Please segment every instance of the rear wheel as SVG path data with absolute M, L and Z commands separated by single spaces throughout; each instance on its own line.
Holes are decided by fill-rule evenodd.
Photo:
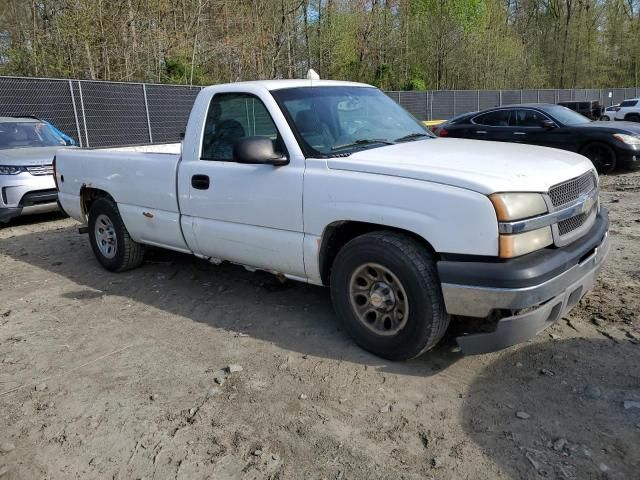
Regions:
M 88 227 L 91 246 L 97 259 L 105 269 L 116 272 L 120 272 L 137 267 L 142 263 L 144 254 L 144 246 L 132 240 L 121 218 L 115 202 L 106 198 L 98 198 L 91 206 L 89 213 Z
M 334 306 L 347 331 L 361 347 L 379 356 L 392 360 L 405 360 L 413 358 L 434 347 L 443 336 L 449 323 L 449 317 L 446 313 L 434 260 L 424 246 L 412 238 L 399 233 L 382 231 L 363 235 L 351 241 L 340 250 L 334 262 L 331 274 L 331 293 Z
M 616 166 L 616 155 L 614 150 L 609 146 L 603 143 L 594 142 L 583 148 L 580 153 L 590 159 L 599 173 L 604 174 L 612 173 Z
M 628 114 L 625 118 L 626 121 L 640 122 L 640 114 Z

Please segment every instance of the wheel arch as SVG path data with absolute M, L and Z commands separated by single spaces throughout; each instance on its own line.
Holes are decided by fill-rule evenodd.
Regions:
M 106 191 L 101 189 L 83 185 L 80 190 L 80 202 L 81 214 L 85 223 L 88 219 L 88 214 L 90 210 L 91 206 L 97 199 L 102 198 L 106 198 L 116 203 L 113 197 Z
M 438 254 L 428 240 L 412 231 L 400 228 L 382 224 L 359 221 L 347 220 L 342 220 L 333 222 L 325 227 L 321 237 L 318 260 L 321 279 L 324 285 L 329 285 L 332 265 L 338 253 L 348 242 L 357 237 L 375 231 L 389 231 L 401 233 L 415 239 L 422 245 L 436 258 L 438 258 Z

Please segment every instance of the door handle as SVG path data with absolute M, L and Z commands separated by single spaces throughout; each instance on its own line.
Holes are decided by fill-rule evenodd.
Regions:
M 477 131 L 474 133 L 481 134 L 487 134 L 487 131 Z
M 515 136 L 516 135 L 526 135 L 526 132 L 513 132 Z
M 201 190 L 206 190 L 208 189 L 210 185 L 210 181 L 209 176 L 205 175 L 197 174 L 198 175 L 193 175 L 191 180 L 191 184 L 193 188 Z

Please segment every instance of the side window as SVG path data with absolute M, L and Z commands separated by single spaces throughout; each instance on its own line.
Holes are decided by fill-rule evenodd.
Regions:
M 532 110 L 515 110 L 512 115 L 512 125 L 520 127 L 541 127 L 542 121 L 548 119 L 544 115 L 536 111 Z
M 509 120 L 510 110 L 498 110 L 496 111 L 490 112 L 483 114 L 477 116 L 472 119 L 473 123 L 481 125 L 492 126 L 509 126 Z
M 623 107 L 632 107 L 637 105 L 638 101 L 636 100 L 624 100 L 620 105 L 621 109 Z
M 211 101 L 205 123 L 202 150 L 202 160 L 231 161 L 234 143 L 243 137 L 258 136 L 268 137 L 275 142 L 280 143 L 276 127 L 268 111 L 260 99 L 252 95 L 240 93 L 215 94 Z

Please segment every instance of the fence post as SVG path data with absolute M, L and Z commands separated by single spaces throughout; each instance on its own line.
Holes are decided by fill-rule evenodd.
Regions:
M 151 127 L 149 111 L 148 104 L 146 86 L 146 84 L 142 83 L 143 92 L 145 109 L 147 121 L 149 140 L 150 143 L 153 143 L 152 131 Z
M 433 120 L 433 108 L 434 94 L 432 90 L 431 95 L 431 99 L 429 105 L 429 112 L 430 120 Z M 429 94 L 428 90 L 427 93 L 427 99 L 429 95 Z
M 79 92 L 80 98 L 81 108 L 83 120 L 84 129 L 85 133 L 85 147 L 90 147 L 90 145 L 88 137 L 88 132 L 86 120 L 86 115 L 84 105 L 82 86 L 82 81 L 78 81 Z
M 477 111 L 480 111 L 480 91 L 478 88 L 477 93 Z
M 426 120 L 430 120 L 429 115 L 429 106 L 428 95 L 428 91 L 424 91 L 425 101 L 425 118 Z
M 453 90 L 453 116 L 455 116 L 457 114 L 456 109 L 457 108 L 456 101 L 456 92 L 457 91 Z
M 502 106 L 502 91 L 500 88 L 499 93 L 499 105 L 497 106 Z
M 68 82 L 73 108 L 76 127 L 76 130 L 80 147 L 83 147 L 83 143 L 81 134 L 80 129 L 76 103 L 73 88 L 72 80 L 68 80 Z
M 540 89 L 538 89 L 536 90 L 537 94 L 537 102 L 539 105 L 540 101 Z

